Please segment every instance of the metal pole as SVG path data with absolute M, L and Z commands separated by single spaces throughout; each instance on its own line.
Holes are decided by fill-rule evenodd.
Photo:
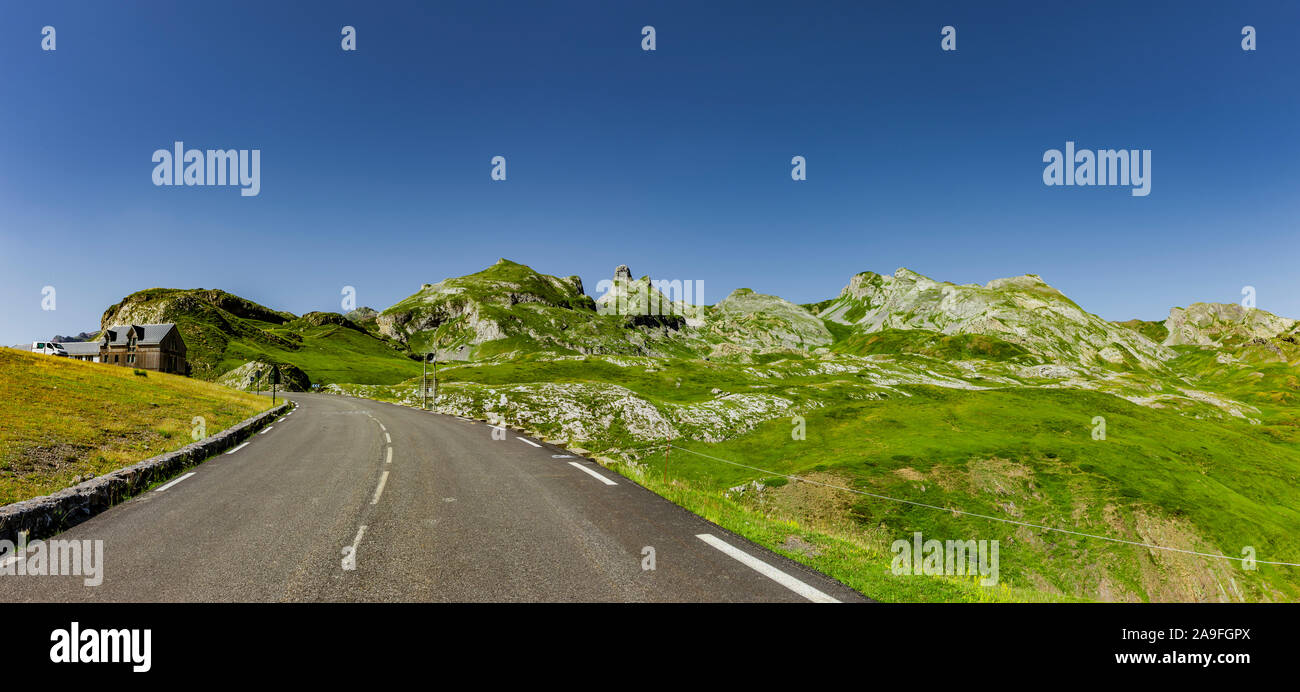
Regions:
M 437 379 L 436 368 L 437 364 L 436 355 L 436 351 L 433 355 L 433 402 L 435 410 L 437 405 Z
M 427 387 L 427 372 L 428 354 L 426 353 L 422 359 L 422 370 L 421 393 L 421 409 L 427 409 L 426 399 Z
M 668 462 L 669 454 L 671 447 L 671 437 L 668 445 L 665 449 L 665 455 L 663 473 L 663 480 L 666 485 L 668 482 Z

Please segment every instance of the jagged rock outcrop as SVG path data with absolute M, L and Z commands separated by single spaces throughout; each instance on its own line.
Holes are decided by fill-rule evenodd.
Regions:
M 734 291 L 712 308 L 707 321 L 706 334 L 737 345 L 760 350 L 777 349 L 811 350 L 828 345 L 833 341 L 832 335 L 820 319 L 801 307 L 775 296 L 756 293 L 750 289 L 745 288 Z
M 1175 355 L 1171 350 L 1139 334 L 1087 312 L 1035 274 L 994 280 L 982 286 L 941 283 L 902 267 L 889 277 L 866 271 L 853 277 L 837 299 L 820 312 L 819 317 L 867 332 L 889 329 L 923 329 L 948 334 L 986 334 L 1023 347 L 1041 358 L 1056 362 L 1155 368 Z
M 276 389 L 283 391 L 307 391 L 311 389 L 311 381 L 304 371 L 293 365 L 286 363 L 273 364 L 261 361 L 251 361 L 220 375 L 215 381 L 217 384 L 246 391 L 270 391 L 270 373 L 272 369 L 278 370 L 280 376 Z
M 1238 304 L 1208 303 L 1194 303 L 1186 308 L 1176 307 L 1171 309 L 1165 324 L 1168 334 L 1164 345 L 1234 346 L 1256 339 L 1265 340 L 1281 336 L 1297 327 L 1298 321 L 1281 317 L 1257 308 L 1247 308 Z

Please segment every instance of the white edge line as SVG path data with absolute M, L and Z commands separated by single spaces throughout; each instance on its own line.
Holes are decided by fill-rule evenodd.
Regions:
M 530 445 L 534 447 L 540 448 L 541 445 L 530 440 L 522 437 L 517 437 L 517 439 Z
M 392 447 L 387 447 L 387 454 L 386 463 L 391 463 L 393 456 L 393 451 Z
M 232 454 L 247 446 L 251 442 L 245 442 L 230 450 L 225 453 L 227 455 Z
M 386 443 L 391 444 L 391 439 L 390 435 L 386 432 L 385 433 L 385 437 Z
M 617 485 L 617 483 L 613 481 L 577 462 L 568 462 L 573 466 L 577 468 L 610 486 Z
M 379 482 L 378 486 L 372 499 L 371 505 L 376 505 L 380 498 L 385 487 L 389 475 L 389 471 L 384 471 Z
M 263 430 L 259 433 L 257 434 L 264 434 L 268 432 L 273 429 L 274 426 L 268 426 L 267 428 Z
M 768 564 L 742 551 L 710 534 L 698 534 L 697 538 L 794 592 L 815 603 L 839 603 L 840 601 Z
M 194 476 L 196 472 L 190 472 L 156 489 L 155 492 L 161 492 L 192 476 Z

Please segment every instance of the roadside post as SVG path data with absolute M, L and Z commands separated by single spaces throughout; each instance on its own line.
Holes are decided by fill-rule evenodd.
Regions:
M 436 374 L 437 354 L 436 350 L 425 353 L 422 358 L 421 402 L 421 409 L 427 409 L 429 363 L 433 362 L 433 403 L 436 410 L 437 394 L 437 381 Z
M 269 378 L 271 386 L 273 408 L 275 406 L 276 400 L 275 395 L 276 391 L 275 386 L 279 383 L 280 379 L 278 369 L 273 367 L 269 372 Z
M 665 455 L 663 471 L 663 480 L 666 485 L 668 482 L 668 462 L 669 454 L 671 447 L 672 438 L 670 438 L 668 444 L 665 449 Z

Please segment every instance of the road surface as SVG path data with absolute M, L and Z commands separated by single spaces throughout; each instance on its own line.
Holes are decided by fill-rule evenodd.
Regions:
M 385 403 L 329 395 L 289 394 L 298 407 L 242 446 L 192 468 L 168 484 L 134 498 L 55 537 L 104 541 L 103 583 L 91 588 L 78 576 L 0 576 L 0 601 L 361 602 L 758 602 L 865 601 L 863 597 L 839 583 L 717 527 L 592 462 L 510 430 L 499 440 L 487 424 Z M 648 549 L 653 549 L 654 570 L 644 569 Z

